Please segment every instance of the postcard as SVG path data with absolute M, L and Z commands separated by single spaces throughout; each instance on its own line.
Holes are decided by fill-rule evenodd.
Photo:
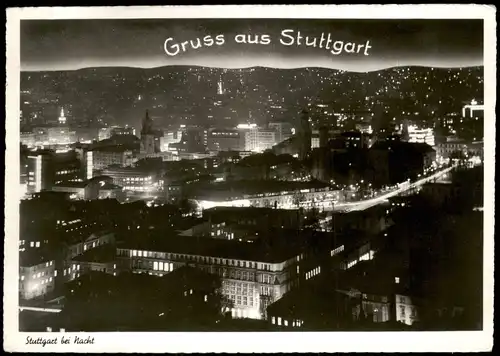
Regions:
M 296 5 L 220 6 L 44 7 L 7 9 L 4 288 L 5 351 L 38 352 L 204 353 L 489 351 L 493 344 L 493 288 L 496 67 L 496 8 L 484 5 Z

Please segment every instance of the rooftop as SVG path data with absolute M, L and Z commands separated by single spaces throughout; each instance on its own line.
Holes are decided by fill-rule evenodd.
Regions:
M 288 216 L 295 215 L 299 215 L 299 209 L 289 210 L 276 209 L 270 208 L 248 207 L 214 207 L 209 209 L 205 209 L 203 212 L 204 217 L 211 217 L 213 222 L 221 222 L 229 220 L 236 214 L 244 218 L 255 218 L 253 217 L 261 218 L 265 216 L 287 215 Z
M 84 262 L 104 263 L 113 262 L 116 257 L 116 247 L 111 244 L 106 244 L 100 246 L 96 248 L 90 249 L 86 251 L 81 255 L 79 255 L 73 258 L 73 261 Z
M 38 265 L 44 263 L 53 259 L 51 255 L 48 251 L 43 248 L 30 248 L 25 251 L 19 253 L 19 263 L 21 267 L 30 267 Z
M 135 236 L 123 237 L 123 242 L 118 248 L 123 248 L 154 251 L 192 255 L 225 258 L 231 258 L 248 261 L 258 261 L 272 263 L 280 263 L 296 255 L 302 251 L 302 245 L 295 243 L 286 244 L 278 242 L 271 244 L 259 239 L 252 243 L 221 239 L 216 239 L 205 237 L 177 236 L 169 236 L 161 235 L 151 230 L 141 234 L 140 239 Z
M 69 182 L 64 182 L 57 184 L 54 185 L 54 187 L 67 188 L 84 188 L 88 185 L 88 181 L 80 182 L 75 182 L 67 181 Z

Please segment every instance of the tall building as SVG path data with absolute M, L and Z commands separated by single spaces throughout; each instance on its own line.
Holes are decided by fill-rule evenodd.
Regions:
M 219 78 L 219 80 L 217 84 L 217 93 L 218 95 L 222 95 L 224 94 L 224 90 L 222 80 L 222 78 Z
M 297 133 L 298 156 L 300 160 L 305 159 L 309 154 L 311 150 L 312 140 L 312 133 L 309 121 L 309 116 L 307 111 L 303 109 Z
M 153 129 L 153 123 L 147 110 L 144 120 L 143 118 L 141 133 L 141 141 L 140 152 L 143 154 L 153 154 L 160 151 L 156 150 L 155 139 L 155 133 Z
M 61 110 L 60 115 L 58 119 L 59 124 L 63 125 L 66 124 L 66 118 L 64 114 L 64 110 L 62 107 Z
M 43 190 L 50 190 L 53 185 L 63 182 L 74 181 L 78 181 L 81 177 L 81 165 L 74 152 L 60 153 L 60 154 L 48 150 L 44 151 L 36 151 L 27 156 L 27 189 L 28 193 L 37 193 Z

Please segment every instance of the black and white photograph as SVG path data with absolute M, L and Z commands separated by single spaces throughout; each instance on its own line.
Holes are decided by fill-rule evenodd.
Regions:
M 267 352 L 292 351 L 352 351 L 381 351 L 382 347 L 400 351 L 446 351 L 464 347 L 479 351 L 491 350 L 493 326 L 493 251 L 495 150 L 496 44 L 494 7 L 475 5 L 341 6 L 260 6 L 243 6 L 35 8 L 7 10 L 6 162 L 5 189 L 4 330 L 10 334 L 9 351 L 36 352 Z

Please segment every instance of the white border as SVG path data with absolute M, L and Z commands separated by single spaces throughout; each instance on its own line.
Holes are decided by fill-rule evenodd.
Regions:
M 494 6 L 480 5 L 345 5 L 341 6 L 305 5 L 286 6 L 282 5 L 234 6 L 227 6 L 73 7 L 16 8 L 7 10 L 7 51 L 5 193 L 5 249 L 4 268 L 4 345 L 5 351 L 30 352 L 210 352 L 340 352 L 348 351 L 399 352 L 403 351 L 414 352 L 445 351 L 458 352 L 491 350 L 493 343 L 493 302 L 494 198 L 496 73 L 496 23 Z M 338 18 L 380 19 L 385 18 L 408 18 L 443 19 L 447 18 L 484 19 L 485 138 L 484 147 L 485 166 L 492 168 L 485 171 L 484 230 L 484 332 L 431 332 L 309 333 L 246 333 L 85 333 L 81 336 L 92 335 L 95 340 L 95 344 L 81 346 L 49 345 L 42 347 L 25 344 L 26 337 L 48 336 L 47 334 L 23 333 L 18 332 L 18 253 L 19 219 L 18 206 L 19 148 L 20 60 L 20 19 L 86 19 L 130 18 L 309 18 L 313 19 Z

